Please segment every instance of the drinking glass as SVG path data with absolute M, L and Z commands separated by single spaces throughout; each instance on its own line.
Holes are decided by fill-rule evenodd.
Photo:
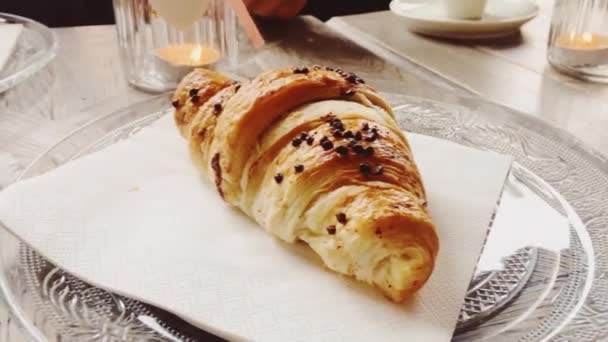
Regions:
M 548 46 L 548 61 L 558 70 L 575 77 L 591 81 L 608 82 L 608 0 L 556 0 L 552 20 Z
M 113 0 L 121 59 L 122 64 L 127 80 L 138 89 L 151 92 L 161 92 L 174 89 L 184 75 L 197 66 L 226 71 L 232 70 L 236 67 L 237 57 L 237 24 L 234 10 L 223 0 Z

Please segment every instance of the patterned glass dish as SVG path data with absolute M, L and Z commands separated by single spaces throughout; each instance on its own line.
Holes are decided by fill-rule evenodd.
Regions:
M 516 340 L 595 341 L 608 338 L 608 192 L 608 161 L 569 135 L 530 117 L 498 105 L 475 99 L 446 95 L 451 104 L 394 94 L 385 94 L 394 107 L 400 126 L 405 130 L 438 137 L 477 148 L 513 155 L 514 163 L 491 226 L 490 232 L 462 308 L 453 340 Z M 146 304 L 96 288 L 58 268 L 4 230 L 0 228 L 0 290 L 26 334 L 36 341 L 179 341 L 220 340 L 172 314 Z M 168 96 L 164 95 L 99 118 L 71 134 L 49 149 L 24 171 L 22 178 L 38 175 L 69 161 L 128 137 L 171 111 Z
M 53 34 L 48 27 L 30 19 L 5 13 L 0 13 L 0 25 L 7 23 L 18 23 L 23 25 L 23 29 L 18 39 L 14 50 L 3 69 L 0 70 L 0 93 L 3 92 L 29 77 L 48 64 L 54 58 L 57 47 L 57 43 Z

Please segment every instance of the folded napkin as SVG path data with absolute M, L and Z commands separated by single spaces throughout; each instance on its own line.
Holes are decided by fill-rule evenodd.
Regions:
M 0 24 L 0 71 L 1 73 L 13 52 L 17 43 L 18 38 L 23 28 L 22 24 Z
M 426 186 L 430 210 L 438 229 L 440 248 L 435 271 L 426 286 L 408 302 L 399 305 L 388 301 L 374 289 L 324 269 L 318 257 L 304 244 L 289 245 L 271 236 L 238 211 L 225 204 L 189 160 L 186 143 L 178 134 L 170 117 L 165 117 L 128 139 L 64 165 L 46 174 L 17 183 L 0 193 L 0 221 L 14 233 L 56 264 L 92 284 L 166 309 L 211 332 L 227 338 L 263 341 L 450 341 L 467 287 L 472 276 L 493 213 L 511 163 L 510 158 L 489 152 L 479 151 L 434 138 L 412 134 L 408 136 Z

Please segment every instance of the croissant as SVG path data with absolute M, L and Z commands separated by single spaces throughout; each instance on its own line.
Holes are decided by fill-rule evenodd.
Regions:
M 182 136 L 188 140 L 190 153 L 194 163 L 215 185 L 220 196 L 227 202 L 239 208 L 269 232 L 290 244 L 302 240 L 315 251 L 329 269 L 375 286 L 393 301 L 402 301 L 423 286 L 432 272 L 438 249 L 438 238 L 428 212 L 424 188 L 407 140 L 397 125 L 391 109 L 387 102 L 354 73 L 315 66 L 281 69 L 267 72 L 248 82 L 238 83 L 216 72 L 203 69 L 195 69 L 181 81 L 173 97 L 176 124 Z

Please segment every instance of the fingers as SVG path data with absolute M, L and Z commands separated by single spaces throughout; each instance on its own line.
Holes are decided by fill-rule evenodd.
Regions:
M 264 17 L 273 17 L 275 13 L 278 9 L 284 5 L 282 0 L 257 0 L 254 5 L 254 14 Z
M 277 9 L 276 10 L 275 16 L 279 18 L 286 19 L 291 18 L 297 16 L 306 4 L 306 0 L 290 0 L 284 1 L 285 5 Z
M 265 17 L 271 17 L 287 19 L 296 16 L 302 9 L 306 3 L 306 0 L 244 0 L 245 3 L 249 10 L 255 15 Z

